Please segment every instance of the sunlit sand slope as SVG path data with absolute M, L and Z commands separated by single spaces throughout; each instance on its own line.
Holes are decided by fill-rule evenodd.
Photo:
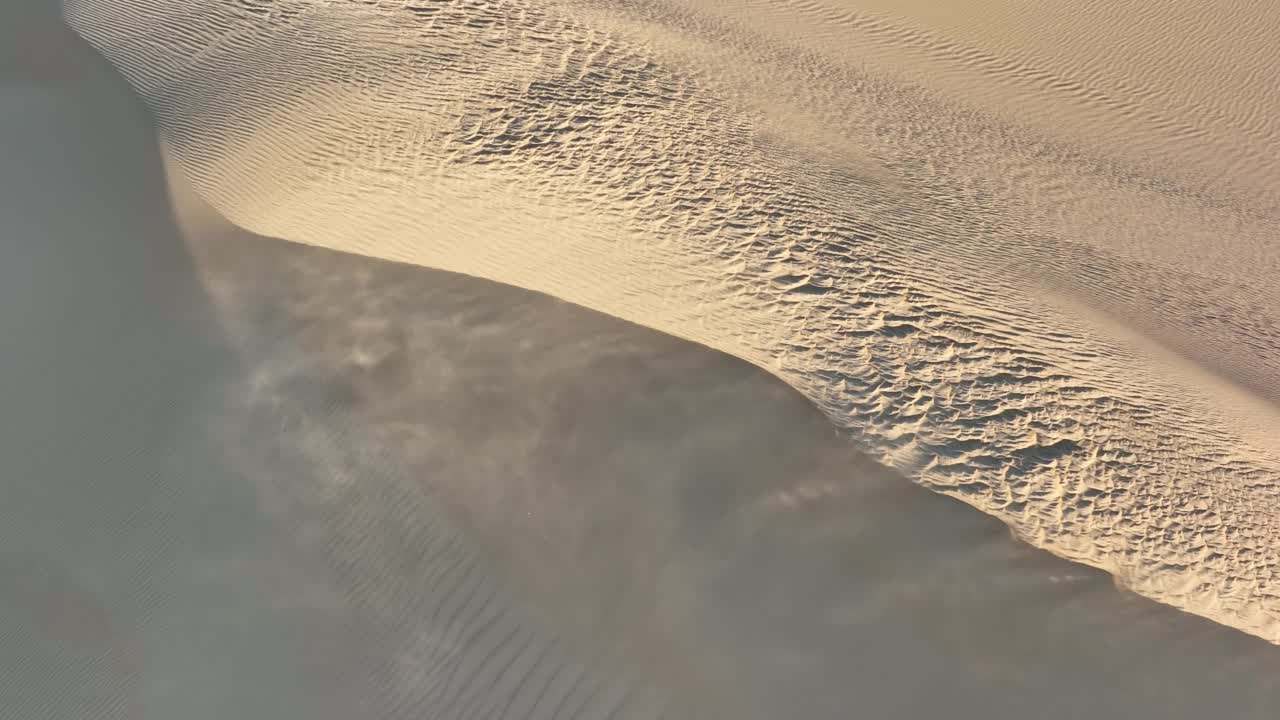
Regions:
M 1273 3 L 1214 3 L 1215 12 L 1153 2 L 1087 6 L 1067 19 L 1046 5 L 964 3 L 991 23 L 913 3 L 451 2 L 188 2 L 77 0 L 66 4 L 70 23 L 117 64 L 154 110 L 177 159 L 198 190 L 230 220 L 258 233 L 489 278 L 547 293 L 732 353 L 781 376 L 881 461 L 999 517 L 1039 547 L 1107 570 L 1137 592 L 1280 642 L 1280 485 L 1280 390 L 1276 168 L 1275 61 L 1268 49 L 1280 11 Z

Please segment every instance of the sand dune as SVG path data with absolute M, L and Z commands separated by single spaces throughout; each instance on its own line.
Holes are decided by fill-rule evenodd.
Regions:
M 203 444 L 236 449 L 224 482 L 256 486 L 264 522 L 307 551 L 280 552 L 348 603 L 329 617 L 366 628 L 359 653 L 326 655 L 316 669 L 344 668 L 344 680 L 320 692 L 361 698 L 373 716 L 460 716 L 557 717 L 611 713 L 623 717 L 795 717 L 960 718 L 1197 717 L 1270 718 L 1280 700 L 1280 653 L 1262 641 L 1115 589 L 1109 577 L 1014 542 L 999 522 L 914 485 L 850 448 L 812 407 L 776 379 L 728 356 L 534 293 L 462 276 L 280 242 L 227 227 L 189 197 L 178 196 L 197 266 L 247 370 L 205 412 Z M 160 685 L 170 678 L 160 655 L 148 669 Z M 272 634 L 282 656 L 306 651 Z M 439 678 L 458 666 L 453 699 Z M 443 574 L 435 561 L 443 552 L 455 569 Z
M 1069 12 L 1043 4 L 969 3 L 944 12 L 921 3 L 443 2 L 172 2 L 75 0 L 65 4 L 68 21 L 120 68 L 158 116 L 163 135 L 198 191 L 233 222 L 261 234 L 488 278 L 549 294 L 730 353 L 771 371 L 799 391 L 871 454 L 929 487 L 961 498 L 1011 525 L 1020 537 L 1060 555 L 1104 569 L 1143 595 L 1280 642 L 1279 485 L 1280 289 L 1277 285 L 1276 119 L 1267 110 L 1277 74 L 1269 43 L 1280 14 L 1273 3 L 1097 3 Z

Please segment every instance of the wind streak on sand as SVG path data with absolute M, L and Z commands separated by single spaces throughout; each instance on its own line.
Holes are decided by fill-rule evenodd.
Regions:
M 1274 182 L 1274 136 L 1250 98 L 1173 121 L 1166 93 L 1112 101 L 1121 80 L 1073 81 L 1071 65 L 1046 70 L 967 48 L 904 21 L 871 20 L 817 3 L 791 2 L 778 9 L 676 2 L 250 2 L 222 3 L 77 0 L 66 4 L 70 23 L 116 63 L 157 114 L 166 141 L 198 190 L 231 221 L 262 234 L 489 278 L 547 293 L 737 355 L 784 378 L 880 460 L 1002 519 L 1021 537 L 1059 555 L 1105 569 L 1142 594 L 1280 643 L 1280 483 L 1280 447 L 1274 437 L 1280 370 Z M 1070 112 L 1059 127 L 1017 109 L 1018 94 L 996 89 L 1021 82 Z M 949 89 L 913 79 L 930 62 L 968 78 Z M 1277 6 L 1263 3 L 1239 18 L 1240 31 L 1276 22 Z M 1257 143 L 1251 155 L 1212 153 L 1234 132 Z M 885 50 L 895 40 L 924 59 L 919 67 Z M 1151 30 L 1146 3 L 1129 3 L 1130 21 Z M 1141 157 L 1123 149 L 1130 142 L 1167 143 Z M 1179 41 L 1151 32 L 1159 56 Z M 788 36 L 786 22 L 824 32 Z

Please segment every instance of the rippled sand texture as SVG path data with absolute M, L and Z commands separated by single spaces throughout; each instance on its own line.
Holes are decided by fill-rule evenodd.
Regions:
M 166 140 L 200 192 L 231 220 L 258 233 L 485 277 L 542 291 L 732 353 L 768 369 L 795 387 L 872 453 L 927 485 L 993 513 L 1038 546 L 1109 571 L 1137 592 L 1280 642 L 1279 513 L 1280 290 L 1276 282 L 1277 179 L 1276 61 L 1268 43 L 1280 32 L 1280 7 L 1273 3 L 1034 3 L 816 2 L 237 2 L 73 0 L 67 18 L 126 74 L 157 114 Z
M 654 718 L 983 718 L 1273 719 L 1280 704 L 1280 652 L 1264 642 L 1114 588 L 1108 575 L 1049 556 L 1011 539 L 1000 522 L 914 485 L 852 449 L 809 404 L 777 380 L 733 358 L 544 296 L 477 279 L 250 236 L 214 218 L 179 188 L 177 200 L 198 269 L 245 369 L 213 392 L 192 446 L 229 448 L 234 458 L 197 485 L 252 487 L 259 502 L 204 522 L 226 536 L 266 524 L 273 540 L 244 549 L 251 571 L 224 571 L 219 582 L 262 599 L 235 607 L 238 617 L 267 617 L 272 628 L 304 619 L 275 598 L 290 592 L 344 598 L 307 627 L 306 641 L 280 630 L 235 647 L 199 635 L 181 652 L 214 660 L 206 675 L 222 679 L 217 716 L 263 717 L 245 691 L 262 686 L 264 674 L 241 671 L 268 647 L 277 663 L 302 666 L 274 688 L 282 709 L 319 707 L 322 719 L 359 706 L 359 717 Z M 152 686 L 188 688 L 158 647 L 142 671 Z M 189 717 L 189 702 L 154 708 L 158 717 Z M 164 608 L 192 621 L 208 609 Z M 357 652 L 327 650 L 354 634 Z

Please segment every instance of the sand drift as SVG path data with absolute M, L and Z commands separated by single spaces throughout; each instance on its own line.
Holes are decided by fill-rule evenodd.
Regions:
M 1064 557 L 1101 568 L 1138 593 L 1280 643 L 1280 410 L 1280 271 L 1277 118 L 1264 107 L 1280 90 L 1267 39 L 1280 31 L 1280 5 L 1231 3 L 1230 13 L 1135 2 L 1083 7 L 1066 19 L 1019 4 L 973 0 L 975 20 L 933 13 L 910 2 L 548 2 L 67 0 L 67 20 L 122 71 L 158 117 L 164 140 L 198 192 L 231 221 L 258 234 L 473 275 L 536 290 L 725 351 L 767 369 L 794 387 L 880 461 L 1005 521 L 1019 537 Z

